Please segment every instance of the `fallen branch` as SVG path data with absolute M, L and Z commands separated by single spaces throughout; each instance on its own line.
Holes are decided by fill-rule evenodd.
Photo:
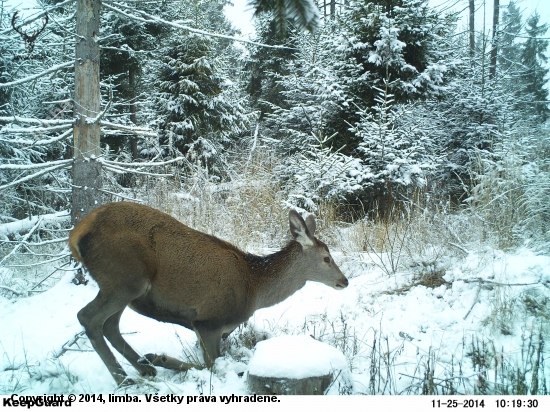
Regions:
M 81 331 L 74 336 L 74 338 L 68 341 L 64 344 L 63 343 L 62 348 L 59 353 L 54 355 L 56 359 L 60 357 L 68 351 L 72 350 L 76 350 L 69 347 L 73 345 L 78 341 L 78 340 L 84 336 L 86 332 L 85 331 Z M 92 352 L 92 350 L 83 350 L 79 348 L 78 351 L 83 351 Z
M 449 242 L 448 243 L 448 244 L 455 247 L 463 252 L 467 255 L 471 254 L 470 253 L 468 250 L 461 246 L 455 243 Z
M 44 224 L 52 223 L 65 222 L 70 222 L 70 213 L 65 211 L 48 214 L 38 216 L 34 216 L 20 220 L 3 224 L 0 225 L 0 237 L 6 237 L 11 234 L 17 233 L 31 229 L 41 218 Z
M 43 220 L 42 218 L 39 218 L 37 222 L 31 230 L 27 233 L 23 239 L 23 241 L 27 241 L 28 239 L 41 224 Z M 14 249 L 9 253 L 1 260 L 0 261 L 0 265 L 7 260 L 10 256 L 14 255 L 17 251 L 22 245 L 21 243 L 17 245 L 16 245 Z
M 8 291 L 15 294 L 15 295 L 19 296 L 23 294 L 24 293 L 19 292 L 12 288 L 2 285 L 0 285 L 0 288 Z
M 466 320 L 466 319 L 469 315 L 478 301 L 482 285 L 481 280 L 479 280 L 479 283 L 478 288 L 476 292 L 476 297 L 475 295 L 474 301 L 472 305 L 466 314 L 463 319 Z
M 0 242 L 5 243 L 20 243 L 24 245 L 25 246 L 31 246 L 35 247 L 64 242 L 68 241 L 68 237 L 64 237 L 64 238 L 55 239 L 39 242 L 29 242 L 21 240 L 8 240 L 0 241 Z
M 542 282 L 520 283 L 503 283 L 480 279 L 459 279 L 457 280 L 461 280 L 466 283 L 475 283 L 488 284 L 498 286 L 529 286 L 542 284 Z
M 63 266 L 67 266 L 70 262 L 67 262 L 67 263 L 57 268 L 51 273 L 44 278 L 39 282 L 33 286 L 30 290 L 33 291 L 44 282 L 51 277 L 55 273 L 63 268 Z
M 11 268 L 16 268 L 23 267 L 27 268 L 29 267 L 40 266 L 54 262 L 64 259 L 71 256 L 71 255 L 68 251 L 67 253 L 53 259 L 42 261 L 36 263 L 18 264 L 5 265 L 6 267 Z
M 135 198 L 128 197 L 120 194 L 121 193 L 116 193 L 102 189 L 98 189 L 100 192 L 114 196 L 127 200 L 138 203 L 142 203 L 143 201 L 139 199 Z

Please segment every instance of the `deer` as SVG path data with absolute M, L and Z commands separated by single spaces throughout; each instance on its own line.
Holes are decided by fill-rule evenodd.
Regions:
M 68 242 L 73 257 L 84 266 L 100 288 L 97 296 L 77 313 L 77 317 L 91 343 L 119 387 L 136 384 L 127 375 L 107 345 L 105 338 L 143 376 L 156 376 L 156 365 L 178 370 L 185 370 L 195 366 L 170 357 L 151 354 L 141 357 L 122 336 L 118 325 L 126 306 L 140 314 L 159 321 L 180 325 L 195 332 L 206 367 L 212 369 L 215 361 L 220 355 L 220 342 L 259 309 L 269 307 L 281 302 L 303 287 L 307 281 L 319 282 L 340 291 L 348 286 L 348 280 L 335 263 L 326 244 L 315 237 L 316 223 L 314 215 L 309 215 L 305 220 L 293 209 L 289 211 L 289 221 L 292 238 L 285 247 L 274 253 L 263 256 L 246 253 L 230 243 L 211 235 L 192 229 L 171 216 L 151 207 L 131 202 L 112 202 L 94 209 L 76 225 L 70 234 Z

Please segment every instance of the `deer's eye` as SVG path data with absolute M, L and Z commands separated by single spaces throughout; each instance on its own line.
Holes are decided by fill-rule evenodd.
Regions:
M 329 263 L 331 262 L 329 261 L 331 261 L 329 257 L 325 257 L 324 260 L 324 262 Z

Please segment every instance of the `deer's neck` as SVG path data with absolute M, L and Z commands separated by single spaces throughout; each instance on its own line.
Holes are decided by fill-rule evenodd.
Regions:
M 253 310 L 272 306 L 284 300 L 305 285 L 306 280 L 298 263 L 301 252 L 301 247 L 297 242 L 293 241 L 280 251 L 270 255 L 262 256 L 248 255 L 247 260 L 250 268 L 251 276 L 253 298 L 252 300 Z

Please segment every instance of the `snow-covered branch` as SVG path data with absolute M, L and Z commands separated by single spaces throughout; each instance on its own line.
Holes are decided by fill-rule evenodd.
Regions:
M 76 1 L 77 0 L 66 0 L 66 1 L 56 4 L 52 7 L 46 8 L 35 16 L 27 20 L 23 21 L 22 25 L 26 25 L 30 24 L 39 19 L 43 17 L 47 14 L 53 10 L 59 9 L 60 8 L 66 5 Z M 4 35 L 13 31 L 14 30 L 12 26 L 9 26 L 8 28 L 0 32 L 0 35 Z
M 0 185 L 0 190 L 2 190 L 25 182 L 41 176 L 50 172 L 67 167 L 71 162 L 72 164 L 72 159 L 62 161 L 58 161 L 64 163 L 58 164 L 54 166 L 43 169 L 40 171 L 35 173 L 16 180 L 1 186 Z
M 20 240 L 8 240 L 2 241 L 7 244 L 11 243 L 15 244 L 20 243 L 25 246 L 34 247 L 39 246 L 50 245 L 64 242 L 68 241 L 68 237 L 64 237 L 62 238 L 58 238 L 50 240 L 43 241 L 37 242 L 31 242 Z
M 27 118 L 15 116 L 11 116 L 5 117 L 0 116 L 0 122 L 15 123 L 35 124 L 40 125 L 66 125 L 71 124 L 75 121 L 67 119 L 43 119 Z
M 21 128 L 5 127 L 0 130 L 0 134 L 34 134 L 32 135 L 41 134 L 46 134 L 58 132 L 66 132 L 68 124 L 55 126 L 47 127 L 35 127 Z
M 23 294 L 22 293 L 15 290 L 15 289 L 2 285 L 0 285 L 0 289 L 3 289 L 15 294 L 15 295 L 19 296 Z
M 49 139 L 45 139 L 37 141 L 32 144 L 34 146 L 38 146 L 50 144 L 64 139 L 71 136 L 73 132 L 72 128 L 57 136 L 53 137 Z
M 97 189 L 101 192 L 110 195 L 110 196 L 119 197 L 119 198 L 134 202 L 138 203 L 142 203 L 143 201 L 139 199 L 126 196 L 119 193 L 117 193 L 103 189 Z M 72 186 L 75 187 L 77 186 Z
M 140 127 L 123 125 L 110 122 L 103 120 L 99 122 L 101 126 L 107 127 L 118 130 L 121 130 L 127 133 L 144 136 L 152 137 L 156 137 L 157 135 L 152 129 Z
M 145 162 L 127 163 L 114 161 L 104 160 L 101 161 L 106 165 L 114 166 L 133 167 L 147 167 L 162 166 L 180 161 L 184 161 L 186 159 L 183 157 L 179 157 L 167 161 L 159 162 Z
M 173 175 L 171 174 L 167 174 L 155 173 L 139 171 L 134 169 L 129 169 L 112 166 L 110 166 L 104 165 L 105 169 L 118 174 L 132 173 L 150 176 L 157 177 L 169 177 Z
M 163 162 L 124 163 L 122 162 L 110 161 L 102 159 L 99 160 L 104 166 L 106 170 L 109 170 L 115 173 L 133 173 L 151 176 L 160 177 L 165 177 L 172 176 L 172 174 L 147 172 L 136 170 L 145 167 L 150 167 L 163 166 L 184 160 L 183 156 L 173 159 Z
M 153 23 L 162 24 L 179 29 L 186 30 L 190 32 L 207 36 L 217 38 L 239 42 L 267 48 L 294 50 L 294 49 L 286 46 L 274 45 L 269 45 L 248 40 L 243 38 L 239 38 L 232 36 L 213 33 L 203 30 L 197 29 L 177 23 L 168 21 L 152 15 L 140 10 L 134 10 L 134 11 L 144 17 L 141 17 L 131 14 L 109 4 L 110 3 L 118 4 L 107 0 L 102 3 L 104 7 L 131 19 L 146 23 Z
M 47 75 L 54 72 L 65 68 L 74 66 L 74 61 L 67 62 L 57 65 L 53 66 L 50 68 L 44 71 L 21 79 L 6 83 L 0 83 L 0 89 L 10 87 L 16 86 L 39 78 Z
M 2 141 L 12 145 L 40 146 L 47 145 L 64 139 L 72 135 L 74 129 L 70 128 L 63 133 L 59 135 L 46 139 L 39 140 L 35 141 L 30 139 L 24 139 L 18 138 L 8 139 L 0 138 L 0 141 Z
M 36 223 L 31 229 L 24 237 L 22 240 L 25 242 L 29 239 L 32 234 L 41 224 L 43 220 L 43 218 L 39 217 L 37 222 Z M 17 245 L 16 245 L 14 249 L 9 253 L 1 260 L 0 261 L 0 265 L 7 260 L 10 256 L 14 255 L 17 251 L 22 245 L 21 243 Z
M 56 223 L 64 223 L 70 221 L 70 213 L 66 211 L 63 211 L 49 214 L 47 214 L 40 216 L 34 216 L 13 222 L 6 223 L 0 225 L 0 238 L 6 238 L 8 235 L 25 231 L 32 229 L 37 223 L 40 218 L 43 224 Z
M 42 169 L 47 167 L 58 166 L 63 166 L 71 164 L 74 161 L 71 159 L 64 159 L 66 160 L 50 161 L 52 162 L 33 164 L 6 164 L 0 165 L 0 170 L 21 170 L 38 169 Z

